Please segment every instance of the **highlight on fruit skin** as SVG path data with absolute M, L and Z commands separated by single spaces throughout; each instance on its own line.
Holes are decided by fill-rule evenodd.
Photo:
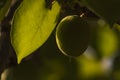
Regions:
M 82 18 L 76 15 L 69 15 L 71 16 L 67 16 L 61 20 L 56 29 L 56 42 L 59 49 L 64 55 L 71 57 L 75 57 L 79 56 L 84 53 L 84 51 L 88 48 L 89 38 L 90 28 L 86 21 L 85 22 L 84 18 Z

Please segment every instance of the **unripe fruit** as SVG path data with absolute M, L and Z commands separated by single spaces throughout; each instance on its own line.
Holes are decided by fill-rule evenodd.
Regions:
M 56 29 L 56 40 L 58 47 L 62 53 L 63 53 L 68 56 L 75 57 L 79 56 L 79 55 L 83 54 L 83 52 L 87 49 L 89 40 L 89 33 L 90 31 L 89 26 L 86 21 L 82 18 L 80 18 L 80 17 L 76 15 L 71 15 L 73 16 L 68 16 L 62 19 L 60 23 L 58 25 Z

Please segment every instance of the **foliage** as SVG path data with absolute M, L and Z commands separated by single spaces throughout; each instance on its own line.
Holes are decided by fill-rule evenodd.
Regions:
M 120 42 L 119 44 L 120 36 L 120 27 L 119 23 L 120 19 L 120 13 L 119 8 L 120 0 L 110 0 L 112 1 L 106 0 L 0 0 L 0 70 L 1 80 L 112 80 L 119 80 L 120 70 L 119 60 L 120 56 Z M 69 18 L 70 16 L 75 18 Z M 65 55 L 61 54 L 64 53 Z M 77 16 L 77 18 L 74 17 Z

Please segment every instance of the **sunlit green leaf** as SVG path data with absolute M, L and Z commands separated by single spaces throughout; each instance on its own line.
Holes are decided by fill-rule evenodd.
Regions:
M 95 58 L 88 57 L 85 55 L 83 55 L 77 58 L 78 64 L 78 73 L 80 76 L 82 72 L 82 77 L 86 79 L 87 78 L 91 79 L 89 78 L 93 77 L 97 76 L 102 75 L 104 74 L 104 70 L 102 68 L 101 62 L 96 60 Z M 90 52 L 86 53 L 89 54 L 90 54 Z
M 105 27 L 99 28 L 98 32 L 97 36 L 98 35 L 97 39 L 97 43 L 96 43 L 98 46 L 98 48 L 100 52 L 103 56 L 108 57 L 113 56 L 113 55 L 116 51 L 118 48 L 118 39 L 115 33 L 112 29 L 108 28 L 110 27 L 109 26 Z
M 14 15 L 13 21 L 12 24 L 11 38 L 12 44 L 16 52 L 18 60 L 18 63 L 20 63 L 22 59 L 30 54 L 38 48 L 47 40 L 54 28 L 57 22 L 58 15 L 60 10 L 60 7 L 58 3 L 56 2 L 55 1 L 52 5 L 52 6 L 51 10 L 50 8 L 46 8 L 46 5 L 45 0 L 24 0 L 16 11 Z
M 7 12 L 10 6 L 12 0 L 0 0 L 0 21 L 3 19 Z
M 115 54 L 118 49 L 118 37 L 113 29 L 110 28 L 108 24 L 107 24 L 102 20 L 98 20 L 98 25 L 94 34 L 95 36 L 94 35 L 94 40 L 93 40 L 96 46 L 96 49 L 99 51 L 97 52 L 101 54 L 101 56 L 106 57 L 111 57 Z
M 92 20 L 94 21 L 91 26 L 94 26 L 90 29 L 92 29 L 91 32 L 91 46 L 94 47 L 94 48 L 97 53 L 96 52 L 97 56 L 101 57 L 99 56 L 104 57 L 110 57 L 114 56 L 116 52 L 118 49 L 119 42 L 118 41 L 118 37 L 114 29 L 110 28 L 110 27 L 104 20 L 100 19 L 98 20 Z

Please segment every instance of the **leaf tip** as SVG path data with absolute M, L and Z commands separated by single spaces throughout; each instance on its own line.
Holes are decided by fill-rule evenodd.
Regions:
M 20 64 L 22 60 L 22 58 L 20 57 L 17 58 L 17 63 Z

